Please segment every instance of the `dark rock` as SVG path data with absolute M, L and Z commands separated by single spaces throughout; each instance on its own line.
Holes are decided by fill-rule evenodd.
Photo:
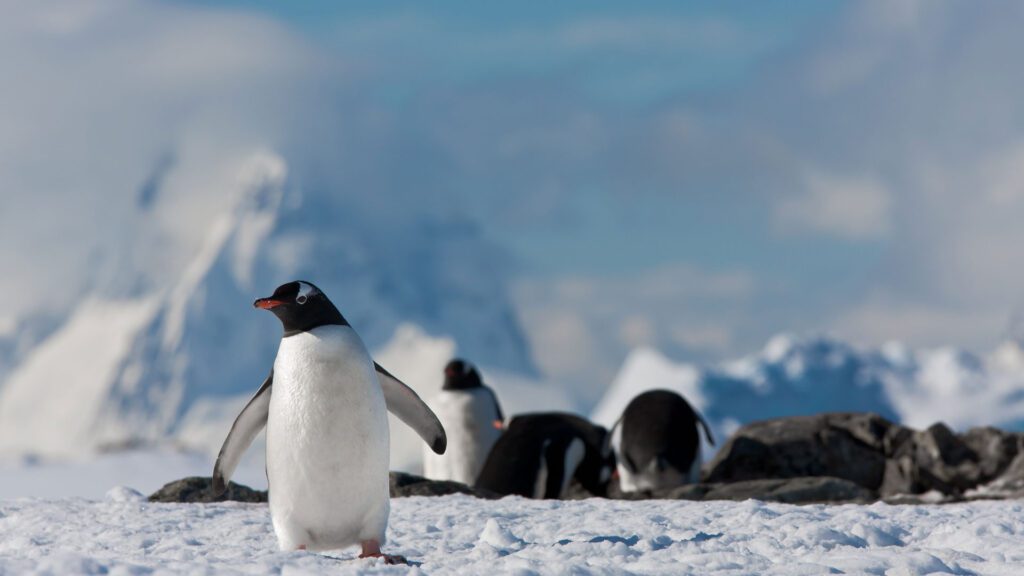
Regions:
M 952 495 L 946 494 L 936 491 L 930 491 L 925 493 L 915 494 L 901 494 L 887 495 L 880 498 L 880 500 L 892 505 L 915 505 L 946 504 L 966 501 L 967 499 L 960 495 Z
M 940 422 L 920 432 L 895 424 L 875 414 L 835 413 L 777 419 L 752 423 L 740 428 L 707 466 L 704 482 L 655 492 L 622 493 L 616 480 L 609 484 L 606 497 L 618 499 L 758 500 L 793 503 L 838 502 L 866 502 L 880 499 L 890 503 L 941 503 L 980 499 L 1024 497 L 1024 434 L 979 427 L 958 435 Z M 210 478 L 191 477 L 169 483 L 149 498 L 153 502 L 216 502 L 221 501 L 266 502 L 267 494 L 232 482 L 224 496 L 213 497 Z M 437 481 L 395 471 L 390 476 L 391 497 L 466 494 L 481 498 L 495 498 L 499 495 L 455 482 Z M 574 499 L 595 496 L 577 483 L 571 483 L 567 497 Z
M 765 501 L 798 504 L 823 503 L 847 503 L 851 502 L 864 503 L 877 500 L 878 494 L 851 481 L 832 477 L 799 477 L 784 479 L 768 479 L 748 480 L 724 483 L 703 483 L 686 485 L 671 489 L 652 492 L 615 492 L 615 498 L 633 500 L 650 499 L 695 500 L 699 501 L 718 500 L 729 500 L 738 501 L 750 499 Z
M 897 447 L 887 463 L 885 480 L 880 491 L 884 497 L 911 494 L 920 494 L 935 491 L 953 497 L 958 497 L 969 491 L 1002 478 L 1002 484 L 1010 485 L 1018 473 L 1005 474 L 1021 450 L 1021 435 L 989 427 L 972 429 L 962 435 L 957 435 L 943 424 L 938 423 L 925 430 L 912 433 L 903 444 Z
M 227 491 L 219 496 L 214 496 L 212 490 L 212 480 L 208 477 L 190 477 L 168 483 L 148 498 L 152 502 L 162 502 L 197 503 L 231 501 L 250 502 L 267 502 L 267 492 L 254 490 L 246 486 L 230 482 Z M 419 496 L 438 496 L 450 494 L 466 494 L 481 498 L 497 498 L 495 494 L 473 488 L 457 482 L 445 481 L 435 481 L 402 472 L 391 472 L 389 481 L 390 497 Z
M 886 470 L 886 476 L 881 491 L 883 495 L 920 494 L 935 490 L 944 494 L 958 494 L 977 483 L 977 455 L 944 424 L 938 423 L 923 431 L 915 432 L 892 454 Z
M 1020 452 L 1014 458 L 998 477 L 985 485 L 989 492 L 994 492 L 1011 493 L 1024 491 L 1024 452 Z
M 722 484 L 715 484 L 699 499 L 706 500 L 739 500 L 754 499 L 766 501 L 801 504 L 815 503 L 870 502 L 877 500 L 877 493 L 848 480 L 831 477 L 801 477 L 797 478 L 770 480 L 753 480 Z M 693 492 L 683 489 L 677 489 L 677 498 L 687 496 Z
M 1019 456 L 1022 452 L 1022 434 L 1008 432 L 991 427 L 979 427 L 968 430 L 962 437 L 964 443 L 978 455 L 981 478 L 993 479 L 1003 474 Z
M 218 496 L 214 496 L 212 489 L 212 479 L 208 477 L 189 477 L 168 483 L 148 498 L 152 502 L 203 503 L 229 501 L 251 502 L 256 503 L 267 502 L 267 492 L 254 490 L 246 486 L 230 482 L 226 491 Z
M 785 418 L 753 423 L 739 429 L 709 465 L 706 481 L 712 483 L 731 483 L 762 479 L 784 479 L 808 476 L 828 476 L 853 482 L 889 502 L 946 502 L 1024 492 L 1024 435 L 991 428 L 974 428 L 959 436 L 940 422 L 920 432 L 894 424 L 877 415 L 839 413 Z
M 874 414 L 831 413 L 812 416 L 802 416 L 755 422 L 742 427 L 729 439 L 710 464 L 706 481 L 712 483 L 827 476 L 844 479 L 875 492 L 882 484 L 886 473 L 886 451 L 909 435 L 910 431 Z
M 567 486 L 566 489 L 561 498 L 565 500 L 579 500 L 602 496 L 602 495 L 593 494 L 580 484 L 579 482 L 572 479 Z
M 391 497 L 419 496 L 440 496 L 452 494 L 466 494 L 480 498 L 493 499 L 501 496 L 485 490 L 477 489 L 458 482 L 450 481 L 437 481 L 402 472 L 390 472 L 390 491 Z

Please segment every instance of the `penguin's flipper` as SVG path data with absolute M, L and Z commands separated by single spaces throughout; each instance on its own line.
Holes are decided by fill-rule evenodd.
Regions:
M 374 366 L 378 374 L 378 379 L 382 387 L 388 411 L 395 415 L 418 434 L 430 447 L 436 454 L 443 454 L 446 449 L 447 440 L 445 431 L 440 421 L 433 412 L 413 390 L 374 361 Z
M 706 438 L 711 446 L 716 446 L 714 438 L 711 432 L 710 427 L 701 413 L 695 413 L 700 424 L 703 429 Z
M 217 458 L 212 479 L 212 488 L 215 495 L 219 496 L 225 492 L 228 483 L 242 456 L 265 425 L 268 419 L 273 377 L 273 369 L 259 389 L 236 418 L 229 433 L 224 442 Z

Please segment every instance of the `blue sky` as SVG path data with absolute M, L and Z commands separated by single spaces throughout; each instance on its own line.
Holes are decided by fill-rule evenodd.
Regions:
M 695 110 L 714 111 L 718 99 L 728 99 L 790 51 L 795 50 L 839 9 L 838 2 L 655 2 L 625 5 L 617 2 L 566 2 L 554 6 L 459 2 L 426 6 L 420 3 L 326 2 L 228 2 L 212 3 L 234 9 L 259 10 L 298 29 L 311 42 L 365 74 L 354 89 L 416 125 L 434 111 L 416 104 L 424 99 L 457 107 L 459 91 L 481 99 L 491 91 L 508 92 L 551 115 L 576 113 L 595 116 L 610 124 L 606 138 L 635 138 L 632 123 L 644 122 L 666 106 L 691 105 Z M 712 267 L 753 266 L 760 272 L 778 271 L 788 263 L 773 261 L 773 251 L 762 243 L 765 230 L 756 205 L 735 206 L 730 199 L 719 197 L 713 182 L 702 183 L 702 190 L 681 189 L 676 183 L 655 179 L 633 183 L 603 181 L 596 159 L 584 158 L 582 164 L 564 172 L 548 167 L 550 191 L 507 189 L 500 194 L 524 194 L 530 207 L 512 210 L 479 188 L 482 181 L 451 173 L 444 185 L 464 188 L 465 205 L 503 245 L 510 247 L 528 274 L 557 275 L 572 272 L 606 275 L 637 272 L 661 264 L 684 261 Z M 501 140 L 503 124 L 494 121 L 489 138 Z M 845 260 L 861 255 L 838 246 L 836 256 Z M 543 181 L 523 179 L 522 188 L 544 187 Z M 786 273 L 800 273 L 801 266 L 789 266 Z M 643 37 L 643 27 L 655 29 L 649 37 Z M 536 158 L 516 159 L 525 166 Z
M 1024 274 L 1016 250 L 1024 241 L 1024 81 L 1015 76 L 1024 8 L 1014 4 L 900 0 L 765 2 L 561 2 L 556 5 L 477 3 L 93 1 L 41 7 L 40 25 L 0 29 L 0 50 L 34 56 L 0 59 L 5 77 L 28 79 L 9 95 L 0 94 L 1 153 L 26 159 L 4 175 L 8 189 L 24 189 L 21 171 L 48 186 L 59 179 L 65 213 L 103 213 L 82 189 L 100 191 L 144 180 L 175 138 L 203 162 L 210 147 L 262 142 L 287 158 L 298 185 L 355 192 L 391 211 L 464 219 L 510 255 L 511 290 L 541 366 L 550 374 L 578 377 L 594 365 L 605 379 L 633 346 L 654 346 L 677 358 L 711 361 L 755 351 L 776 331 L 825 332 L 871 346 L 896 338 L 920 346 L 955 345 L 983 351 L 998 342 L 1024 303 Z M 49 197 L 28 193 L 18 198 L 30 213 L 47 214 Z M 35 148 L 70 158 L 63 171 L 51 172 Z M 85 184 L 75 176 L 117 157 L 123 173 L 97 169 Z M 0 226 L 24 235 L 8 211 L 0 211 Z M 0 265 L 16 268 L 23 254 L 5 252 Z M 73 231 L 88 224 L 70 219 L 54 226 Z M 59 241 L 49 232 L 33 240 L 40 247 Z M 17 285 L 0 283 L 0 293 L 15 294 Z

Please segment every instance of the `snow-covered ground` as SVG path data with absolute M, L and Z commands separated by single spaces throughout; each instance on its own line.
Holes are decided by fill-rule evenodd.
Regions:
M 1024 560 L 1024 504 L 1015 502 L 982 502 L 942 506 L 797 506 L 756 502 L 616 501 L 597 499 L 582 501 L 530 501 L 518 497 L 489 502 L 464 496 L 393 499 L 388 549 L 419 564 L 415 567 L 387 567 L 376 561 L 357 561 L 355 548 L 325 555 L 278 551 L 266 506 L 232 503 L 204 505 L 152 504 L 132 499 L 130 491 L 120 488 L 103 500 L 67 499 L 25 499 L 0 501 L 0 574 L 136 574 L 159 573 L 219 574 L 412 573 L 443 574 L 754 574 L 817 575 L 830 573 L 895 575 L 910 574 L 1019 574 Z

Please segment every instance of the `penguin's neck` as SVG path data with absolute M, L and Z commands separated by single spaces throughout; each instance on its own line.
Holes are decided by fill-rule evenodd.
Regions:
M 302 311 L 282 319 L 284 338 L 311 331 L 322 326 L 351 326 L 335 306 L 329 304 L 309 311 Z

